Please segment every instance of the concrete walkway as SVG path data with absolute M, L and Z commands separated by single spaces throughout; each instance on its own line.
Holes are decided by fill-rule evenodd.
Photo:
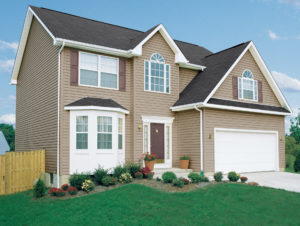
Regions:
M 259 183 L 259 185 L 273 188 L 282 189 L 289 191 L 297 192 L 300 193 L 300 174 L 291 173 L 285 172 L 260 172 L 258 173 L 241 173 L 241 176 L 245 176 L 248 177 L 248 182 L 255 182 Z

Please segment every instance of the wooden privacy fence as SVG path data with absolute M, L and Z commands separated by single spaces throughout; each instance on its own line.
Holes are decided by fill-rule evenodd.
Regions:
M 9 194 L 26 190 L 32 189 L 35 180 L 45 173 L 45 150 L 34 150 L 36 151 L 14 152 L 8 152 L 4 155 L 0 155 L 0 195 L 5 194 Z

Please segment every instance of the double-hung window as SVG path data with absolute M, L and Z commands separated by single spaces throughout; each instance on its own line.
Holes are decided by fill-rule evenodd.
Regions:
M 164 59 L 160 54 L 156 53 L 151 56 L 150 61 L 149 60 L 145 60 L 144 71 L 145 69 L 145 87 L 144 87 L 146 91 L 160 92 L 165 93 L 170 93 L 170 66 L 169 64 L 165 64 L 165 60 Z
M 97 149 L 112 149 L 112 117 L 102 116 L 98 116 L 97 119 Z
M 77 116 L 76 119 L 76 149 L 88 149 L 88 116 Z
M 122 118 L 118 118 L 118 148 L 119 150 L 123 149 L 123 120 Z
M 103 88 L 118 89 L 118 58 L 109 57 L 82 52 L 80 52 L 79 71 L 80 75 L 79 76 L 79 84 L 82 85 L 98 87 Z
M 258 90 L 257 81 L 253 79 L 253 75 L 251 71 L 249 70 L 245 70 L 243 73 L 242 77 L 239 77 L 238 80 L 238 95 L 239 99 L 251 100 L 256 101 L 258 100 Z

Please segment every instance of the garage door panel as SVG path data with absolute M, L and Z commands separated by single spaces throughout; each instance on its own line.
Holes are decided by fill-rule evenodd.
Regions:
M 241 131 L 222 131 L 216 130 L 215 137 L 215 171 L 219 171 L 226 172 L 230 171 L 245 172 L 268 171 L 272 171 L 276 170 L 277 166 L 276 161 L 278 161 L 276 157 L 277 149 L 277 137 L 276 133 L 262 132 L 257 132 L 253 131 L 249 132 Z

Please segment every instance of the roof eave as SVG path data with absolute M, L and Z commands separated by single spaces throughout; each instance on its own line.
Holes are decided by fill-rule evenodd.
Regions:
M 106 107 L 90 105 L 91 106 L 66 106 L 65 105 L 64 110 L 73 110 L 77 111 L 88 110 L 96 110 L 117 112 L 125 114 L 129 114 L 130 112 L 127 110 L 120 108 L 110 107 Z

